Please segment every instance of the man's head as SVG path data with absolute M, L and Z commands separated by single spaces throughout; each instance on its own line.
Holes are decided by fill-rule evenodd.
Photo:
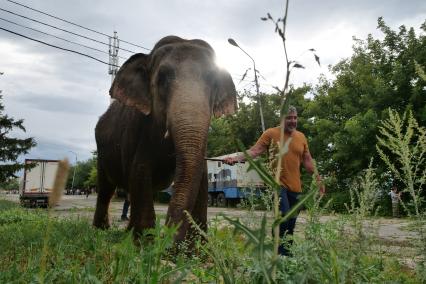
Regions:
M 292 133 L 297 127 L 297 120 L 298 116 L 297 115 L 297 111 L 295 107 L 293 106 L 289 106 L 287 111 L 283 119 L 284 119 L 284 128 L 285 132 L 290 133 Z

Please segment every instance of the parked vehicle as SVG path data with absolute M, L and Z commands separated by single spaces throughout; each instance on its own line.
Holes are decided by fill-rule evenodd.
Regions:
M 225 156 L 218 156 L 220 157 L 207 158 L 208 178 L 208 206 L 213 206 L 224 207 L 228 205 L 235 204 L 241 200 L 250 196 L 251 195 L 258 197 L 261 191 L 265 189 L 265 184 L 256 171 L 252 170 L 248 171 L 249 163 L 238 163 L 231 166 L 224 163 L 222 161 Z M 167 188 L 161 191 L 160 193 L 168 197 L 168 201 L 173 193 L 173 184 Z
M 53 188 L 57 170 L 59 165 L 59 160 L 28 159 L 26 159 L 24 164 L 28 165 L 32 164 L 34 166 L 25 170 L 20 185 L 20 201 L 22 206 L 31 207 L 47 207 L 49 195 Z
M 215 206 L 223 207 L 230 203 L 235 203 L 251 194 L 259 195 L 259 192 L 265 188 L 265 184 L 256 171 L 252 170 L 248 171 L 249 163 L 238 163 L 231 166 L 222 162 L 222 159 L 226 156 L 221 156 L 213 158 L 207 160 L 208 174 L 208 206 Z

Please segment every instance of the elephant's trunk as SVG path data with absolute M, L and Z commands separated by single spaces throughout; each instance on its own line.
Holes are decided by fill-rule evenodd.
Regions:
M 204 95 L 200 90 L 194 90 L 195 86 L 191 85 L 191 92 L 187 92 L 188 96 L 175 96 L 170 105 L 168 125 L 175 144 L 176 156 L 176 171 L 174 185 L 174 194 L 171 200 L 168 212 L 167 221 L 170 224 L 175 224 L 183 220 L 175 240 L 183 240 L 189 227 L 189 224 L 184 212 L 192 213 L 200 188 L 205 191 L 208 186 L 201 186 L 202 176 L 204 174 L 204 158 L 206 150 L 208 128 L 210 121 L 210 110 L 208 96 Z

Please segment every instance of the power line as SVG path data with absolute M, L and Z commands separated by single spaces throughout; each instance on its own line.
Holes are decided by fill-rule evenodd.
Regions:
M 64 22 L 78 27 L 104 36 L 110 37 L 110 36 L 104 33 L 88 28 L 78 24 L 72 22 L 61 18 L 50 14 L 33 8 L 15 1 L 10 0 L 6 0 L 9 2 L 37 12 L 53 18 Z M 120 41 L 131 45 L 137 47 L 150 51 L 151 49 L 129 42 L 124 40 L 120 40 Z
M 109 44 L 104 42 L 81 35 L 64 29 L 59 28 L 55 26 L 42 22 L 28 17 L 15 13 L 11 11 L 0 8 L 0 10 L 11 14 L 22 18 L 27 19 L 34 22 L 47 26 L 58 30 L 66 32 L 72 34 L 76 36 L 82 37 L 86 39 L 91 40 L 104 45 L 109 46 Z
M 39 30 L 14 22 L 0 17 L 0 20 L 13 24 L 17 26 L 21 27 L 38 32 L 61 40 L 77 45 L 84 47 L 88 49 L 94 50 L 105 54 L 109 54 L 108 52 L 95 48 L 82 44 L 65 39 Z M 125 60 L 126 58 L 119 56 L 118 57 Z
M 67 51 L 81 55 L 92 59 L 107 65 L 113 65 L 99 59 L 89 55 L 73 50 L 64 48 L 51 44 L 47 43 L 43 41 L 32 38 L 13 31 L 0 27 L 0 30 L 4 30 L 5 31 L 22 37 L 48 46 Z M 114 65 L 112 66 L 119 67 L 121 66 Z
M 109 35 L 97 31 L 80 25 L 66 20 L 53 15 L 36 9 L 23 4 L 15 1 L 9 0 L 7 0 L 7 1 L 20 6 L 31 10 L 42 14 L 53 18 L 67 23 L 73 25 L 90 31 L 101 35 L 109 37 Z
M 151 49 L 135 44 L 132 43 L 124 40 L 120 39 L 120 42 L 126 43 L 130 45 L 144 49 L 148 51 L 151 51 Z
M 3 11 L 22 18 L 50 27 L 67 33 L 80 37 L 99 43 L 104 45 L 109 46 L 109 44 L 92 38 L 70 31 L 45 23 L 29 17 L 22 15 L 16 13 L 5 9 L 0 8 L 0 11 Z M 131 53 L 135 54 L 136 52 L 122 48 L 119 48 L 122 50 Z

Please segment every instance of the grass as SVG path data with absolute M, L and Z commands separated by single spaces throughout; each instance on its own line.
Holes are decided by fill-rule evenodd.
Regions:
M 41 265 L 43 257 L 47 258 L 46 271 L 42 278 L 44 283 L 80 283 L 84 282 L 97 283 L 144 283 L 147 278 L 149 283 L 158 283 L 163 276 L 178 278 L 179 271 L 175 272 L 175 265 L 160 265 L 161 257 L 172 243 L 173 230 L 160 226 L 154 229 L 154 234 L 158 241 L 140 248 L 135 247 L 130 234 L 121 229 L 116 228 L 106 231 L 94 229 L 86 219 L 71 219 L 53 218 L 49 220 L 46 210 L 30 210 L 19 208 L 2 201 L 0 215 L 0 249 L 1 253 L 0 264 L 0 283 L 23 283 L 38 282 L 42 269 Z M 42 249 L 46 241 L 48 249 L 45 256 Z M 50 221 L 49 235 L 47 239 L 45 233 L 49 225 Z
M 82 218 L 49 218 L 45 209 L 33 210 L 23 209 L 10 202 L 0 200 L 0 283 L 30 283 L 34 282 L 57 283 L 179 283 L 183 281 L 189 283 L 268 283 L 265 273 L 270 267 L 272 244 L 270 225 L 261 226 L 262 218 L 248 215 L 238 221 L 243 225 L 248 223 L 253 233 L 253 239 L 248 238 L 241 225 L 230 224 L 226 217 L 219 217 L 211 221 L 208 233 L 209 243 L 197 245 L 196 253 L 189 255 L 182 254 L 172 257 L 168 254 L 175 228 L 169 228 L 159 225 L 151 232 L 154 236 L 154 241 L 135 247 L 130 233 L 116 227 L 105 231 L 94 229 L 89 220 Z M 277 283 L 315 283 L 340 282 L 357 283 L 363 282 L 376 283 L 390 282 L 407 283 L 419 283 L 415 271 L 400 264 L 396 258 L 367 245 L 373 240 L 368 237 L 345 232 L 345 226 L 351 223 L 348 216 L 339 216 L 325 223 L 317 222 L 316 209 L 311 207 L 306 221 L 295 236 L 293 248 L 294 258 L 278 258 L 276 279 Z M 41 260 L 43 256 L 47 259 L 45 272 L 41 275 Z M 44 256 L 42 249 L 46 241 L 48 249 Z M 48 225 L 50 226 L 48 239 L 45 233 Z M 262 245 L 253 241 L 263 238 Z

